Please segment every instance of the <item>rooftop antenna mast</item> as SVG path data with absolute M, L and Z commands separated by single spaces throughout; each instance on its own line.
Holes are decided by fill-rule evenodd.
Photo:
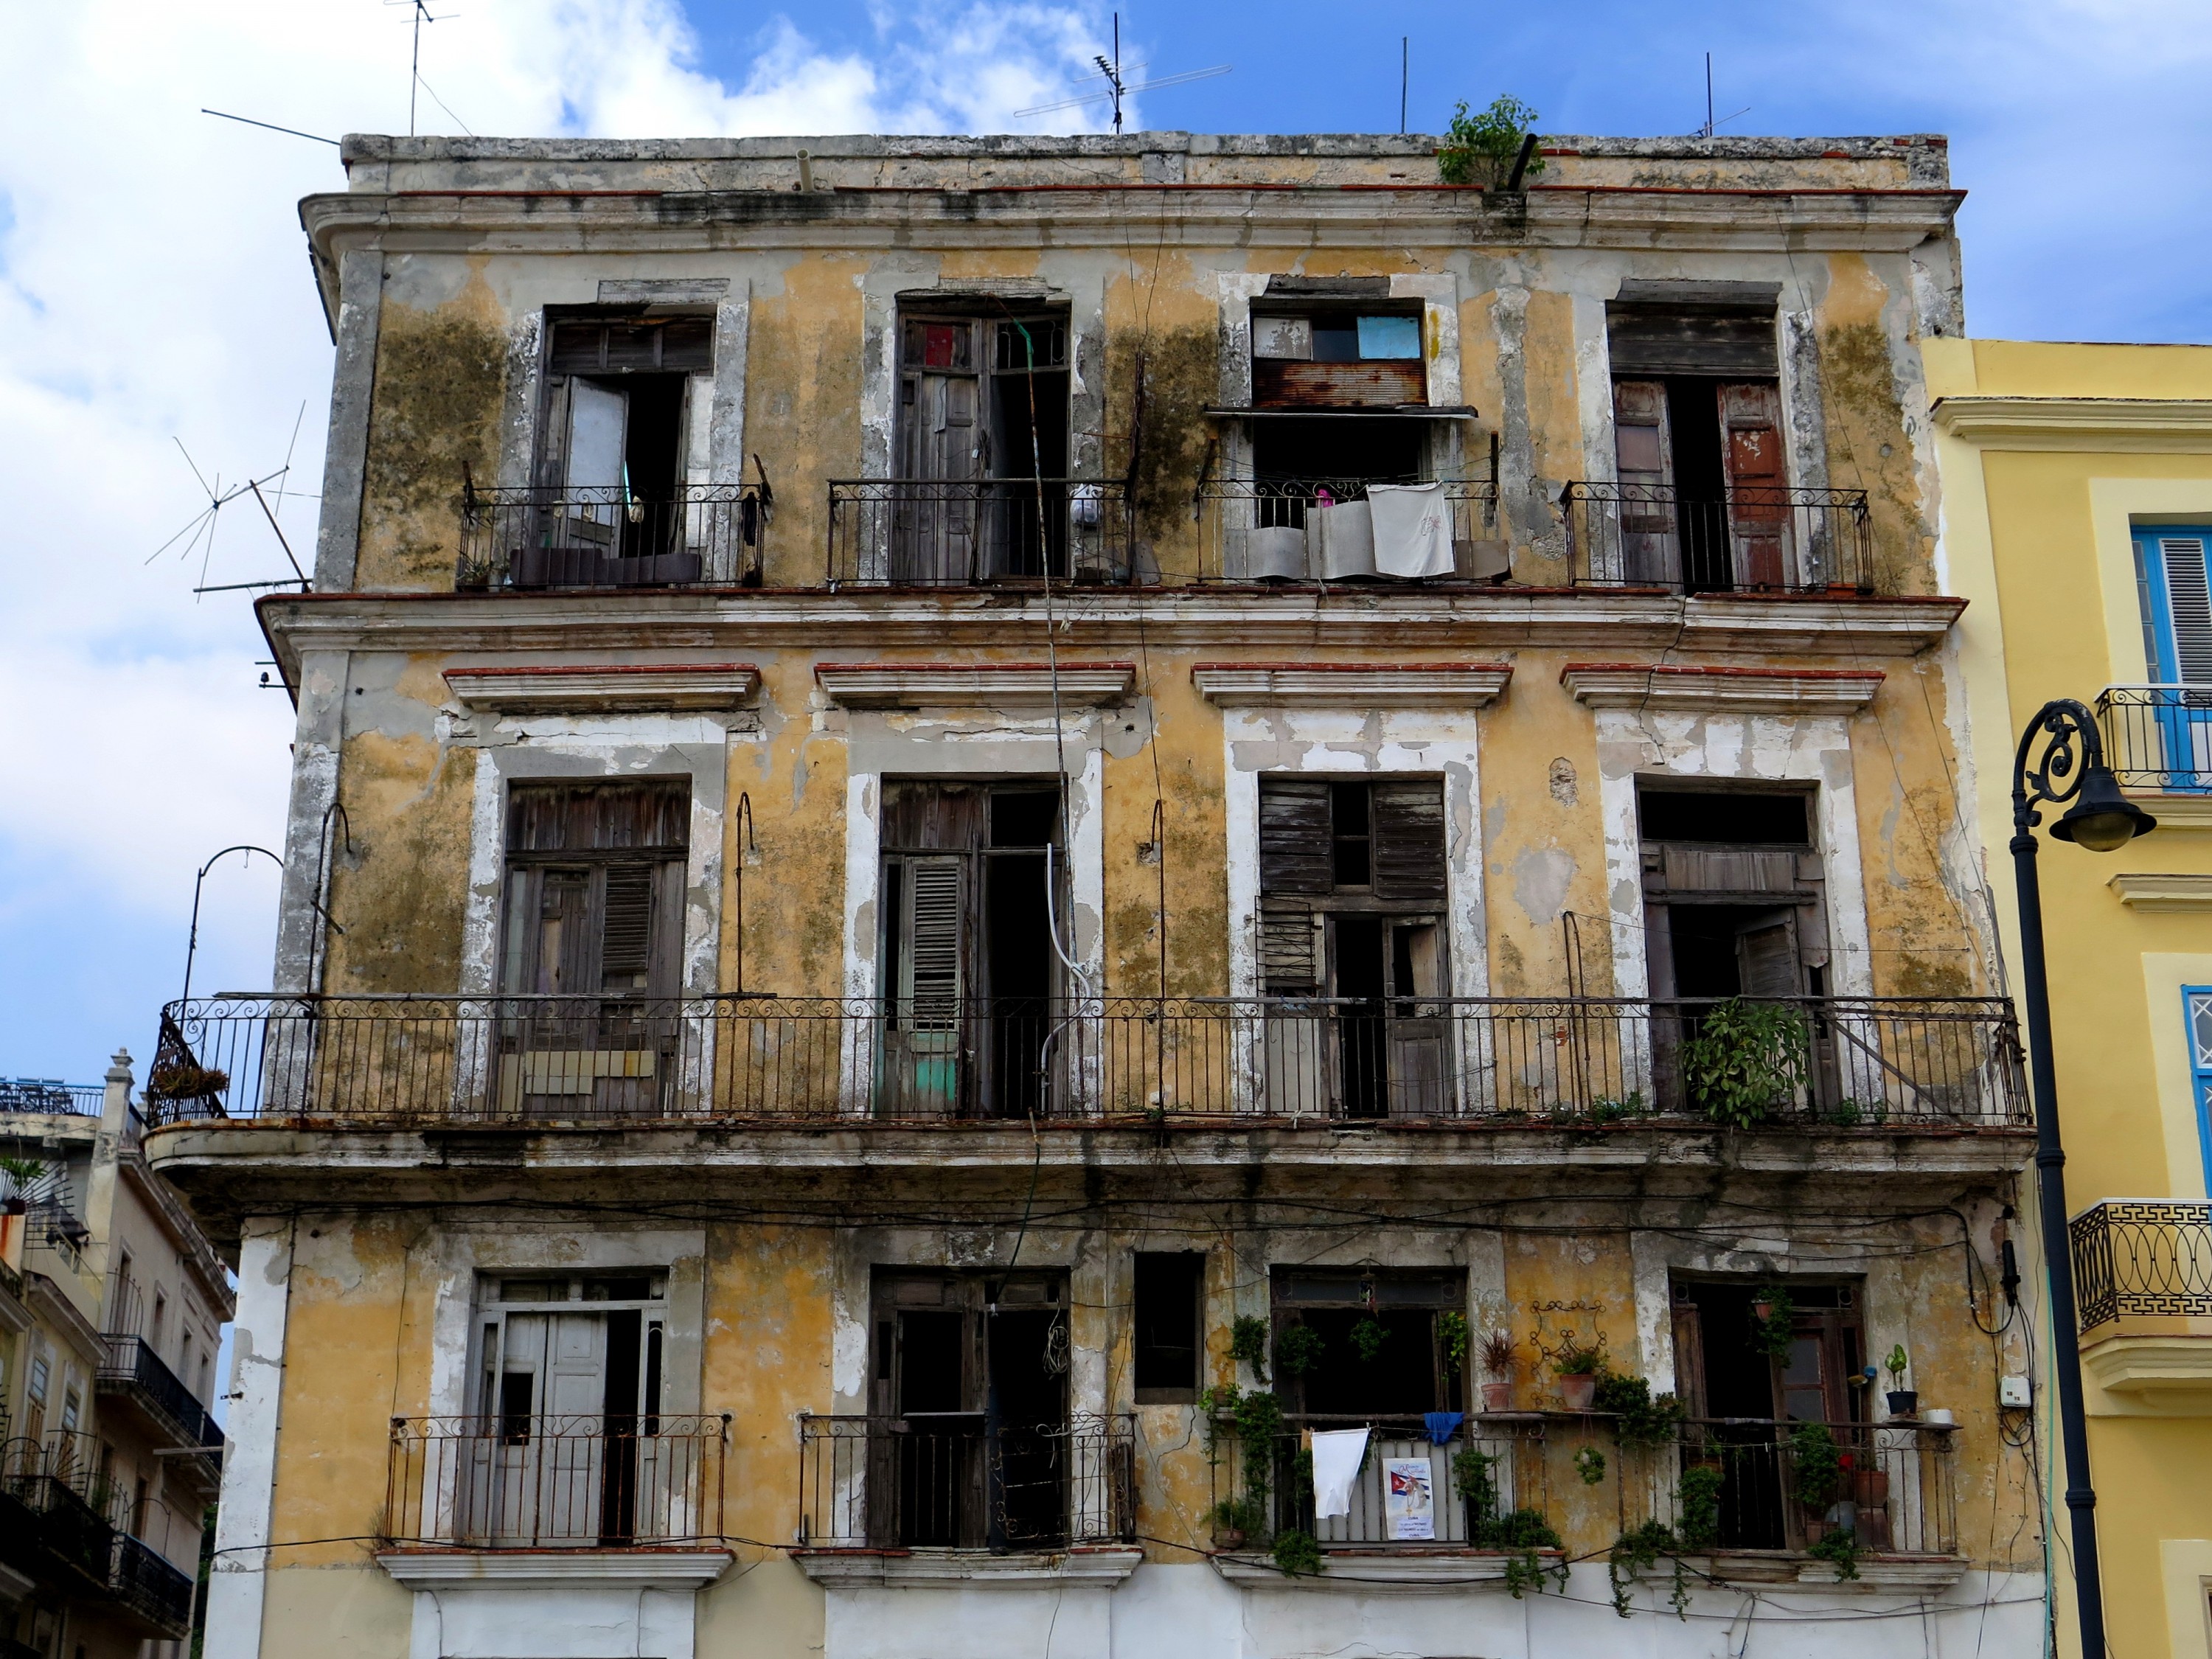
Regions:
M 1751 106 L 1746 106 L 1725 118 L 1715 118 L 1715 109 L 1712 70 L 1712 54 L 1709 52 L 1705 54 L 1706 118 L 1703 125 L 1692 136 L 1700 139 L 1710 140 L 1717 135 L 1717 126 L 1734 120 L 1750 112 Z
M 1126 88 L 1121 75 L 1119 46 L 1119 19 L 1117 10 L 1112 15 L 1112 61 L 1110 65 L 1103 55 L 1093 58 L 1111 88 L 1113 129 L 1117 137 L 1121 134 L 1123 123 L 1122 100 Z
M 1123 126 L 1123 100 L 1126 95 L 1180 85 L 1229 73 L 1234 66 L 1227 64 L 1170 75 L 1150 77 L 1133 86 L 1124 77 L 1148 67 L 1144 62 L 1124 66 L 1120 58 L 1118 12 L 1113 17 L 1112 58 L 1095 54 L 1092 60 L 1103 86 L 1091 82 L 1089 76 L 1077 85 L 1090 85 L 1093 88 L 1059 100 L 1012 112 L 1017 118 L 1037 116 L 1103 101 L 1111 101 L 1114 131 L 1119 136 Z

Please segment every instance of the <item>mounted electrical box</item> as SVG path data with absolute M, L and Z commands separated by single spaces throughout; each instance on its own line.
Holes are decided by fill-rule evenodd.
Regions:
M 2007 1375 L 1999 1378 L 1999 1404 L 2002 1408 L 2027 1409 L 2033 1406 L 2032 1379 L 2027 1375 Z

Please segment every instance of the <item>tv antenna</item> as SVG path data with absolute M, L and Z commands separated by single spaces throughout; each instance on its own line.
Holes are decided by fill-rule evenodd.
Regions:
M 283 466 L 224 489 L 218 472 L 210 483 L 178 438 L 173 440 L 209 501 L 207 505 L 143 562 L 148 565 L 182 539 L 185 545 L 179 557 L 187 557 L 197 546 L 203 553 L 200 584 L 193 588 L 194 594 L 296 586 L 306 592 L 312 585 L 289 545 L 268 496 L 273 493 L 280 507 L 287 493 L 281 483 L 288 476 L 306 407 L 303 401 Z M 222 507 L 249 495 L 255 499 L 294 570 L 294 577 L 209 586 L 204 583 Z M 265 494 L 263 486 L 274 486 Z
M 428 0 L 385 0 L 386 5 L 404 4 L 410 7 L 413 39 L 410 62 L 409 137 L 416 136 L 416 88 L 428 92 L 441 110 L 466 132 L 468 129 L 419 75 L 421 30 L 424 24 L 444 21 L 454 14 L 433 15 L 428 9 Z
M 1231 73 L 1234 64 L 1223 64 L 1150 79 L 1133 85 L 1127 78 L 1147 66 L 1142 63 L 1124 66 L 1120 60 L 1118 11 L 1113 15 L 1112 57 L 1096 55 L 1092 60 L 1104 85 L 1062 100 L 1013 112 L 1015 118 L 1036 116 L 1110 100 L 1114 132 L 1118 136 L 1123 130 L 1123 100 L 1127 96 Z
M 1702 139 L 1710 139 L 1716 136 L 1717 126 L 1734 120 L 1748 112 L 1752 106 L 1747 106 L 1725 118 L 1715 118 L 1712 70 L 1712 54 L 1709 52 L 1705 54 L 1705 121 L 1700 129 L 1692 136 Z

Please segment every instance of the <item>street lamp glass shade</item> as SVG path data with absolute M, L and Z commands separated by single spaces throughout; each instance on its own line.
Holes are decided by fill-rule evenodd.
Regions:
M 2091 852 L 2112 852 L 2155 827 L 2156 820 L 2124 797 L 2110 769 L 2100 765 L 2087 772 L 2075 803 L 2051 829 L 2052 837 L 2072 842 Z

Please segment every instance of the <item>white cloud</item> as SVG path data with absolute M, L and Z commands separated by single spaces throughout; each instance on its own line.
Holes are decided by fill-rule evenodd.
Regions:
M 255 686 L 265 648 L 245 594 L 194 596 L 205 547 L 147 556 L 205 504 L 176 441 L 227 486 L 279 465 L 305 402 L 292 489 L 312 496 L 319 469 L 331 352 L 295 215 L 300 196 L 343 187 L 335 149 L 199 114 L 202 105 L 316 133 L 406 130 L 408 14 L 372 0 L 301 6 L 290 0 L 83 0 L 3 9 L 13 76 L 0 112 L 0 1070 L 92 1073 L 113 1042 L 149 1026 L 140 967 L 179 960 L 193 871 L 216 848 L 240 840 L 280 847 L 292 726 L 287 700 Z M 1080 8 L 979 3 L 930 21 L 890 22 L 866 55 L 823 51 L 789 18 L 766 20 L 734 84 L 702 70 L 686 16 L 671 0 L 470 0 L 423 32 L 422 77 L 474 132 L 615 137 L 1009 129 L 1011 110 L 1052 97 L 1097 48 L 1095 15 Z M 203 943 L 228 951 L 227 982 L 262 981 L 271 923 L 265 882 L 210 877 Z M 213 584 L 280 575 L 283 557 L 249 497 L 226 507 L 204 575 Z M 304 561 L 312 557 L 315 501 L 286 501 L 283 525 Z M 58 1021 L 52 984 L 94 988 Z M 454 126 L 427 94 L 418 106 L 423 131 Z M 1097 123 L 1080 110 L 1024 125 L 1061 129 Z M 57 917 L 95 915 L 79 936 L 56 938 Z

